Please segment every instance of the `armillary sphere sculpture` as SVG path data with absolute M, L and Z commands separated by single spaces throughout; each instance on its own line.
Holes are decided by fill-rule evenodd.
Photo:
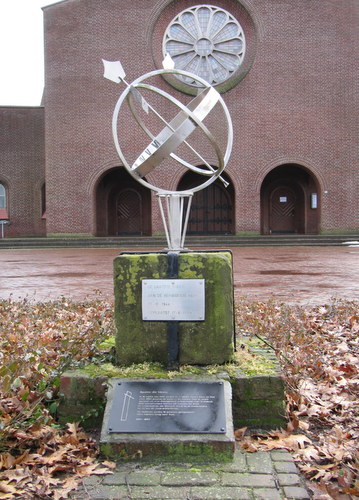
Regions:
M 156 192 L 163 221 L 169 250 L 179 251 L 184 250 L 184 243 L 188 222 L 192 196 L 196 192 L 207 187 L 218 178 L 227 186 L 227 182 L 221 175 L 228 162 L 231 153 L 233 136 L 232 123 L 228 109 L 221 96 L 211 85 L 196 75 L 175 68 L 172 59 L 167 55 L 163 63 L 164 69 L 157 70 L 144 74 L 130 84 L 126 82 L 123 68 L 120 61 L 104 61 L 104 77 L 118 83 L 122 82 L 127 86 L 120 96 L 114 110 L 112 124 L 113 139 L 120 159 L 131 176 L 143 185 Z M 151 177 L 154 170 L 170 159 L 206 178 L 203 182 L 189 190 L 177 191 L 154 186 L 145 176 Z M 199 87 L 197 95 L 186 106 L 178 99 L 150 82 L 153 77 L 172 75 L 197 81 Z M 128 119 L 134 119 L 141 132 L 150 140 L 144 148 L 140 147 L 137 153 L 142 152 L 129 162 L 129 155 L 124 153 L 125 146 L 120 144 L 126 135 L 121 132 L 128 127 Z M 211 132 L 204 123 L 204 119 L 213 111 L 218 104 L 226 125 L 225 146 L 221 148 Z M 209 163 L 198 150 L 194 149 L 187 140 L 196 129 L 202 131 L 205 139 L 212 147 L 216 161 Z M 166 119 L 164 111 L 159 112 L 157 104 L 164 99 L 167 106 L 178 108 L 174 118 Z M 177 151 L 181 148 L 188 152 L 192 161 L 188 161 L 183 155 L 179 156 Z M 141 144 L 136 135 L 130 148 Z M 158 133 L 151 131 L 155 123 L 160 125 Z M 127 115 L 122 115 L 125 102 L 127 106 Z

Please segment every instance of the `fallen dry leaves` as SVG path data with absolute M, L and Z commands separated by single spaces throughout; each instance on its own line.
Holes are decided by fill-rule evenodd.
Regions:
M 250 302 L 243 298 L 237 298 L 236 313 L 237 324 L 240 335 L 257 335 L 265 337 L 276 352 L 282 367 L 287 389 L 287 412 L 289 419 L 288 429 L 247 435 L 242 428 L 236 433 L 243 449 L 249 451 L 279 449 L 286 449 L 292 452 L 299 468 L 309 480 L 315 499 L 349 499 L 359 497 L 359 454 L 358 450 L 359 426 L 359 308 L 356 302 L 338 300 L 327 306 L 308 308 L 289 306 L 272 302 Z
M 102 350 L 99 345 L 113 334 L 112 319 L 112 305 L 101 299 L 74 303 L 64 298 L 57 302 L 40 303 L 0 301 L 0 499 L 25 498 L 66 499 L 85 475 L 111 473 L 114 463 L 99 461 L 96 443 L 75 424 L 69 424 L 64 430 L 56 424 L 56 402 L 60 374 L 66 369 L 93 358 L 101 362 Z M 249 451 L 283 448 L 292 452 L 299 467 L 309 480 L 315 499 L 355 499 L 359 494 L 358 466 L 359 408 L 359 337 L 358 304 L 350 301 L 334 301 L 330 306 L 303 308 L 272 302 L 253 302 L 241 297 L 236 297 L 236 321 L 239 335 L 258 335 L 266 338 L 276 352 L 282 366 L 287 388 L 288 429 L 248 435 L 244 428 L 236 433 L 243 448 Z
M 98 454 L 96 444 L 82 431 L 78 428 L 78 424 L 68 424 L 66 430 L 59 431 L 56 427 L 46 426 L 36 426 L 28 429 L 26 433 L 14 431 L 10 433 L 14 443 L 14 448 L 11 452 L 7 451 L 0 456 L 0 482 L 0 499 L 10 499 L 20 494 L 22 498 L 53 498 L 57 499 L 68 498 L 68 494 L 77 487 L 83 477 L 94 474 L 111 474 L 110 468 L 100 467 L 96 459 Z M 16 458 L 19 442 L 25 447 L 30 447 Z
M 0 301 L 0 495 L 0 499 L 6 500 L 19 497 L 24 499 L 51 498 L 58 500 L 68 498 L 70 492 L 77 488 L 83 477 L 94 474 L 111 474 L 111 465 L 108 461 L 103 466 L 97 461 L 98 451 L 96 443 L 75 424 L 69 424 L 62 430 L 56 423 L 56 401 L 60 374 L 67 368 L 100 355 L 99 344 L 112 334 L 112 307 L 100 299 L 91 302 L 73 303 L 63 298 L 57 302 L 31 304 L 26 300 L 22 302 Z

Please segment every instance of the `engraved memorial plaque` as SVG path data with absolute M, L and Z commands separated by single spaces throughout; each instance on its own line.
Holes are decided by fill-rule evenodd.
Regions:
M 109 433 L 226 433 L 226 421 L 224 397 L 224 387 L 222 382 L 164 381 L 124 381 L 115 386 L 108 426 Z
M 144 279 L 142 282 L 142 319 L 146 321 L 205 321 L 205 279 Z

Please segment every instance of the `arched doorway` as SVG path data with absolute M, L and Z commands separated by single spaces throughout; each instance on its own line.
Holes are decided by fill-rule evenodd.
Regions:
M 199 235 L 210 234 L 234 234 L 234 189 L 232 183 L 226 188 L 221 181 L 218 179 L 206 188 L 195 193 L 193 197 L 189 218 L 187 234 Z M 188 172 L 181 180 L 178 186 L 178 190 L 187 190 L 204 182 L 203 177 L 193 172 Z M 221 177 L 226 177 L 223 173 Z
M 105 174 L 99 181 L 96 192 L 96 214 L 97 236 L 139 236 L 151 234 L 151 196 L 150 191 L 143 186 L 139 184 L 122 168 L 115 168 Z
M 291 164 L 280 166 L 272 170 L 265 178 L 262 184 L 261 191 L 261 230 L 262 234 L 287 234 L 293 233 L 302 234 L 317 234 L 319 231 L 319 186 L 317 180 L 309 171 L 298 165 Z

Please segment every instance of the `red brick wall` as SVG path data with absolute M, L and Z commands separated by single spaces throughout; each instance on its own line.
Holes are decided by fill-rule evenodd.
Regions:
M 7 209 L 10 225 L 5 227 L 5 236 L 34 235 L 43 235 L 46 231 L 45 222 L 42 218 L 41 207 L 41 188 L 45 180 L 44 153 L 44 109 L 37 107 L 0 107 L 0 182 L 6 187 L 7 201 Z
M 282 164 L 294 164 L 304 167 L 317 181 L 319 189 L 320 230 L 359 229 L 358 122 L 359 66 L 354 62 L 359 50 L 358 32 L 359 18 L 357 0 L 242 0 L 218 0 L 215 4 L 232 12 L 243 26 L 248 44 L 248 55 L 237 85 L 223 95 L 232 116 L 234 127 L 234 147 L 227 171 L 235 187 L 236 231 L 261 231 L 260 194 L 262 182 L 271 170 Z M 185 0 L 168 1 L 140 0 L 73 0 L 55 4 L 44 9 L 45 28 L 46 88 L 45 94 L 47 207 L 47 233 L 96 233 L 95 195 L 97 182 L 112 167 L 120 165 L 111 135 L 111 117 L 116 100 L 124 87 L 104 79 L 101 59 L 121 60 L 130 81 L 159 66 L 161 58 L 161 38 L 172 15 L 200 2 Z M 181 173 L 169 166 L 153 173 L 148 177 L 154 183 L 166 181 L 175 189 Z M 125 125 L 121 132 L 121 140 L 134 155 L 141 152 L 141 146 Z M 163 231 L 155 199 L 154 198 L 152 232 Z M 182 100 L 188 99 L 162 81 L 162 87 Z
M 238 92 L 238 105 L 236 113 L 235 126 L 238 148 L 238 170 L 244 190 L 238 196 L 238 219 L 242 213 L 243 229 L 253 227 L 258 224 L 258 204 L 259 188 L 265 174 L 276 165 L 288 163 L 297 163 L 307 168 L 318 178 L 321 189 L 322 205 L 321 229 L 358 228 L 358 149 L 357 145 L 358 129 L 358 65 L 354 63 L 353 56 L 358 50 L 358 7 L 355 1 L 338 2 L 334 0 L 308 0 L 287 2 L 262 0 L 253 2 L 255 9 L 254 14 L 261 27 L 260 39 L 253 67 L 247 76 L 232 93 Z

